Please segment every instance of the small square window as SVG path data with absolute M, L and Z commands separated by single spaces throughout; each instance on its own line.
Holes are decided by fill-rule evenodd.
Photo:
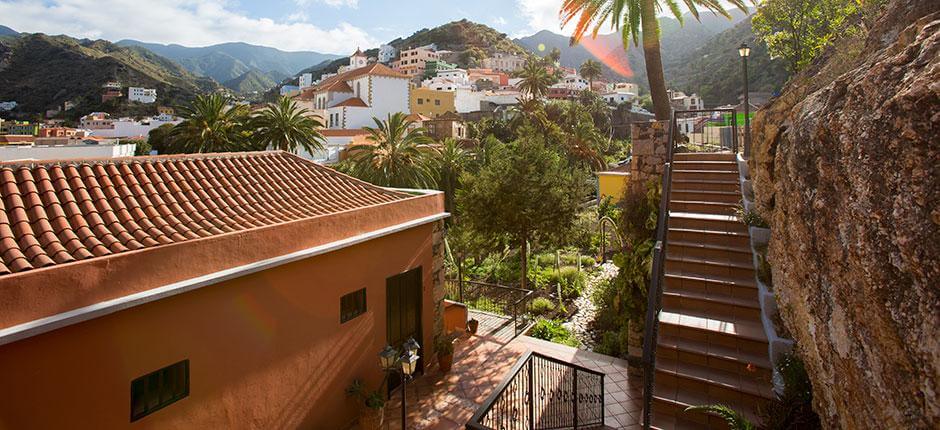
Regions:
M 441 105 L 441 101 L 438 99 L 434 100 L 435 103 L 434 103 L 436 106 L 440 106 Z
M 424 104 L 423 103 L 423 99 L 419 98 L 417 100 L 417 104 L 420 105 Z
M 341 297 L 341 323 L 344 323 L 360 315 L 366 311 L 366 291 L 364 288 L 345 295 Z
M 187 359 L 140 377 L 131 382 L 131 422 L 136 421 L 169 405 L 188 396 L 189 392 L 189 360 Z

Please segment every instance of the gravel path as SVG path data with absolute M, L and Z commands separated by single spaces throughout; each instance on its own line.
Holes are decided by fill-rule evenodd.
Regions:
M 611 262 L 607 262 L 602 265 L 589 276 L 586 286 L 581 296 L 574 301 L 578 311 L 571 319 L 563 324 L 568 329 L 574 334 L 581 344 L 580 349 L 593 350 L 595 335 L 589 331 L 596 314 L 596 308 L 592 299 L 593 293 L 599 283 L 602 281 L 615 277 L 618 271 L 618 267 Z

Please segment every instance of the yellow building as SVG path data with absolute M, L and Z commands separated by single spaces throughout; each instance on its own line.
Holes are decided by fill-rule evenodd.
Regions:
M 456 112 L 455 101 L 455 93 L 448 91 L 439 91 L 426 88 L 413 88 L 410 92 L 410 110 L 412 114 L 417 114 L 424 115 L 431 118 L 435 118 L 448 112 Z
M 597 172 L 598 190 L 599 199 L 602 201 L 607 197 L 612 197 L 612 202 L 617 202 L 621 200 L 624 194 L 625 189 L 630 179 L 630 173 L 625 171 L 615 171 Z

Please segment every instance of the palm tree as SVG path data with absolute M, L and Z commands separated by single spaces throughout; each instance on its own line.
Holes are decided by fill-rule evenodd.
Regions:
M 580 69 L 580 73 L 582 77 L 588 79 L 590 83 L 590 88 L 593 92 L 593 83 L 595 79 L 600 78 L 603 74 L 602 67 L 600 63 L 592 59 L 588 59 L 581 65 Z
M 250 150 L 249 133 L 246 126 L 249 118 L 249 110 L 247 105 L 238 105 L 230 106 L 228 98 L 218 93 L 208 95 L 197 95 L 191 105 L 179 108 L 184 121 L 176 125 L 169 135 L 170 152 L 183 153 L 228 152 Z
M 364 127 L 369 133 L 367 139 L 370 143 L 357 144 L 349 147 L 351 171 L 354 176 L 377 185 L 393 187 L 418 188 L 430 186 L 434 181 L 426 165 L 426 153 L 432 140 L 426 136 L 423 128 L 413 128 L 414 121 L 408 120 L 403 112 L 389 114 L 385 121 L 373 117 L 376 127 Z
M 530 60 L 526 62 L 525 66 L 519 73 L 519 77 L 522 79 L 518 85 L 523 94 L 531 101 L 536 100 L 547 94 L 548 88 L 553 82 L 553 77 L 549 74 L 544 65 L 537 61 Z
M 671 113 L 671 109 L 666 91 L 661 55 L 657 13 L 665 7 L 682 23 L 682 12 L 675 0 L 564 0 L 560 13 L 563 27 L 573 20 L 577 21 L 572 37 L 572 43 L 577 43 L 590 29 L 592 37 L 596 37 L 602 26 L 609 20 L 613 29 L 619 29 L 625 48 L 632 38 L 635 46 L 641 31 L 648 80 L 656 117 L 660 120 L 668 119 Z M 719 2 L 714 0 L 682 0 L 693 16 L 698 20 L 700 7 L 731 19 L 731 16 Z M 746 12 L 745 0 L 727 0 L 735 6 Z
M 725 420 L 730 430 L 756 430 L 757 426 L 752 423 L 741 413 L 721 404 L 715 404 L 713 405 L 706 405 L 690 406 L 685 409 L 685 412 L 702 412 L 719 417 Z
M 556 47 L 551 49 L 551 51 L 546 55 L 546 59 L 550 66 L 556 66 L 560 61 L 561 56 L 561 52 L 559 48 Z
M 459 186 L 459 176 L 463 173 L 474 158 L 473 154 L 459 145 L 456 140 L 448 138 L 444 140 L 439 147 L 435 148 L 431 154 L 429 160 L 429 165 L 433 171 L 438 188 L 445 193 L 445 210 L 453 214 L 455 211 L 454 199 L 456 191 Z
M 323 149 L 325 140 L 319 130 L 324 126 L 316 116 L 312 116 L 308 110 L 300 107 L 290 97 L 282 97 L 275 103 L 270 103 L 252 118 L 254 132 L 253 139 L 259 144 L 272 147 L 276 150 L 294 152 L 300 148 L 311 154 Z

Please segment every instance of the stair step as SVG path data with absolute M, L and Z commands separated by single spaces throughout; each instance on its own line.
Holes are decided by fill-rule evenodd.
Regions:
M 675 161 L 735 161 L 735 154 L 731 152 L 683 152 L 681 153 L 675 153 L 673 157 Z
M 674 198 L 669 201 L 669 210 L 679 212 L 724 215 L 734 215 L 738 205 L 733 203 L 720 202 L 685 200 L 677 200 Z
M 667 238 L 670 244 L 675 241 L 684 242 L 692 242 L 705 244 L 731 246 L 750 247 L 750 241 L 748 232 L 723 232 L 710 230 L 679 228 L 671 225 L 667 233 Z
M 654 387 L 653 406 L 653 413 L 667 416 L 673 416 L 683 421 L 698 423 L 702 428 L 715 429 L 728 429 L 727 424 L 722 418 L 700 412 L 686 412 L 687 407 L 720 403 L 742 413 L 753 423 L 758 424 L 760 421 L 757 414 L 757 409 L 741 399 L 728 399 L 720 400 L 711 394 L 682 389 L 657 380 Z
M 688 189 L 672 189 L 670 193 L 670 199 L 675 200 L 713 202 L 729 203 L 735 205 L 741 201 L 742 197 L 740 193 L 735 191 L 692 190 Z
M 712 257 L 718 259 L 726 259 L 734 261 L 752 262 L 752 255 L 750 247 L 707 243 L 681 240 L 667 241 L 667 250 L 668 254 L 679 256 L 704 257 Z
M 769 378 L 771 374 L 771 364 L 765 354 L 757 354 L 721 345 L 671 336 L 658 336 L 657 357 L 663 357 L 675 360 L 679 360 L 720 369 L 727 371 L 760 378 Z
M 667 251 L 666 265 L 665 268 L 667 272 L 691 275 L 717 276 L 723 278 L 745 280 L 754 279 L 754 269 L 753 265 L 750 261 L 742 260 L 721 259 L 709 257 L 679 256 Z
M 736 173 L 737 175 L 738 169 L 737 163 L 733 161 L 713 161 L 705 160 L 675 161 L 674 159 L 674 169 L 685 170 L 698 170 L 721 171 L 730 171 Z
M 719 396 L 723 395 L 725 391 L 737 391 L 747 396 L 756 398 L 750 400 L 771 399 L 773 395 L 771 383 L 768 379 L 754 375 L 745 375 L 684 361 L 680 361 L 657 357 L 656 364 L 657 378 L 667 375 L 680 379 L 686 379 L 690 381 L 677 381 L 680 388 L 690 389 L 701 392 L 714 393 L 712 385 L 722 389 Z M 694 387 L 684 387 L 691 381 Z
M 733 320 L 742 319 L 748 319 L 759 320 L 761 312 L 759 303 L 756 294 L 749 298 L 703 292 L 692 289 L 685 289 L 668 286 L 663 293 L 663 306 L 684 312 L 691 311 L 705 313 L 716 318 Z
M 738 193 L 740 192 L 740 182 L 737 180 L 708 180 L 672 179 L 672 186 L 675 188 L 689 190 L 716 191 L 732 191 Z
M 694 312 L 688 311 L 683 314 L 672 309 L 668 308 L 660 312 L 660 326 L 659 331 L 662 336 L 671 336 L 719 345 L 755 354 L 768 354 L 768 345 L 762 326 L 758 321 L 735 323 L 710 319 L 702 315 L 694 315 Z
M 673 169 L 673 173 L 672 180 L 710 180 L 729 181 L 738 180 L 739 175 L 737 170 L 731 171 L 701 170 L 689 170 L 679 169 L 677 165 Z
M 756 283 L 753 279 L 741 280 L 714 276 L 688 275 L 673 273 L 667 271 L 664 278 L 665 282 L 665 290 L 670 290 L 676 289 L 695 292 L 703 294 L 716 295 L 738 298 L 749 300 L 757 300 L 758 293 Z
M 739 221 L 738 218 L 732 215 L 724 215 L 693 213 L 679 212 L 670 211 L 669 216 L 669 222 L 668 226 L 671 228 L 705 230 L 719 232 L 728 232 L 747 233 L 747 226 Z

